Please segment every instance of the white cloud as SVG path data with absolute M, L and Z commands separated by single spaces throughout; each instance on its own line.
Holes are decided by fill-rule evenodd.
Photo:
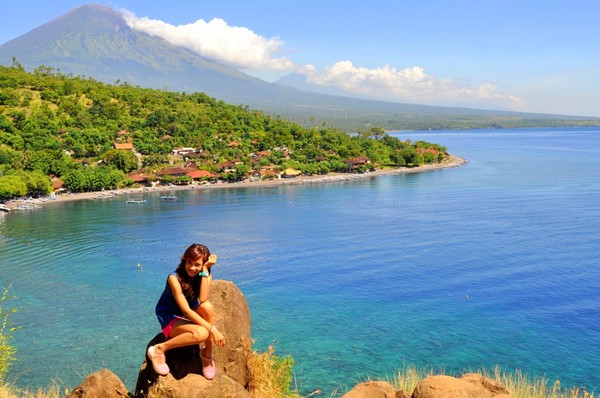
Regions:
M 155 20 L 145 17 L 139 18 L 129 11 L 123 10 L 122 13 L 128 25 L 134 30 L 139 31 L 162 38 L 172 44 L 187 48 L 206 58 L 244 70 L 264 69 L 277 70 L 289 70 L 293 69 L 293 63 L 285 57 L 277 57 L 277 53 L 282 46 L 283 42 L 276 38 L 268 39 L 255 33 L 249 29 L 243 27 L 229 26 L 223 19 L 215 18 L 207 22 L 201 19 L 189 24 L 175 26 L 159 20 Z
M 520 97 L 498 94 L 496 83 L 485 83 L 478 85 L 459 84 L 450 78 L 438 79 L 433 75 L 427 74 L 423 68 L 418 66 L 401 69 L 388 65 L 372 69 L 354 66 L 351 61 L 341 61 L 320 71 L 311 64 L 298 68 L 291 60 L 279 55 L 283 42 L 277 38 L 265 38 L 244 27 L 229 26 L 226 21 L 216 17 L 208 22 L 200 19 L 193 23 L 174 26 L 163 21 L 137 17 L 127 10 L 121 10 L 127 23 L 132 29 L 162 38 L 172 44 L 190 49 L 202 56 L 220 63 L 226 64 L 256 76 L 274 71 L 290 71 L 297 69 L 298 73 L 305 75 L 309 83 L 341 89 L 351 96 L 360 96 L 383 100 L 452 106 L 460 106 L 522 108 L 526 105 Z
M 354 66 L 351 61 L 341 61 L 320 71 L 312 65 L 307 65 L 299 69 L 298 73 L 305 75 L 309 83 L 325 86 L 333 86 L 348 92 L 385 100 L 427 103 L 432 104 L 462 106 L 500 106 L 512 108 L 522 108 L 525 104 L 522 98 L 514 96 L 497 94 L 497 87 L 495 83 L 484 83 L 476 86 L 460 85 L 450 79 L 439 79 L 432 75 L 427 74 L 422 67 L 416 66 L 399 70 L 394 67 L 387 65 L 383 67 L 372 69 Z

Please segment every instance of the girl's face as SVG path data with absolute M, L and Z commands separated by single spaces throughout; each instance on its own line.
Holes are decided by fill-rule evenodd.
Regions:
M 201 272 L 204 262 L 202 258 L 193 261 L 191 260 L 186 260 L 185 268 L 188 275 L 192 278 L 198 275 L 199 272 Z

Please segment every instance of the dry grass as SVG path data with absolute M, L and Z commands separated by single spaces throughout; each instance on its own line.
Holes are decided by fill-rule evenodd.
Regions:
M 493 371 L 483 370 L 475 371 L 483 376 L 496 381 L 502 385 L 516 398 L 600 398 L 592 392 L 589 392 L 583 388 L 574 387 L 568 388 L 562 388 L 560 381 L 557 380 L 552 383 L 545 377 L 530 377 L 518 370 L 514 372 L 503 371 L 498 365 Z M 418 369 L 412 366 L 409 366 L 398 371 L 394 376 L 390 382 L 396 390 L 402 390 L 411 394 L 419 381 L 429 376 L 439 374 L 446 374 L 442 371 L 435 371 L 432 369 Z
M 400 390 L 412 393 L 418 383 L 423 379 L 429 376 L 440 374 L 444 374 L 441 371 L 437 372 L 430 368 L 417 369 L 416 367 L 412 366 L 405 366 L 405 367 L 397 371 L 389 382 L 392 384 L 397 391 Z
M 492 372 L 486 371 L 478 371 L 481 375 L 492 379 L 503 385 L 511 394 L 517 398 L 595 398 L 594 392 L 588 392 L 586 389 L 577 387 L 563 388 L 559 380 L 552 382 L 545 377 L 531 377 L 519 370 L 512 372 L 503 371 L 500 367 L 497 366 Z
M 267 352 L 261 353 L 249 350 L 248 363 L 250 378 L 249 389 L 252 397 L 259 398 L 301 398 L 297 391 L 291 389 L 292 379 L 292 371 L 294 362 L 290 355 L 284 358 L 276 356 L 273 346 L 269 346 Z
M 44 389 L 33 390 L 27 389 L 20 389 L 13 385 L 9 384 L 5 384 L 0 386 L 0 398 L 63 398 L 67 396 L 71 391 L 55 383 L 49 387 Z

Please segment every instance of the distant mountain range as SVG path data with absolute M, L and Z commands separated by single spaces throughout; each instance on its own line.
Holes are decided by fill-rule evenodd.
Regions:
M 213 62 L 187 49 L 173 45 L 162 39 L 131 30 L 119 12 L 102 5 L 93 4 L 82 6 L 0 46 L 0 64 L 10 66 L 15 60 L 29 71 L 43 65 L 54 68 L 65 74 L 89 77 L 110 84 L 129 84 L 172 91 L 201 92 L 228 103 L 244 105 L 293 120 L 304 125 L 326 123 L 346 130 L 374 127 L 382 127 L 388 130 L 433 128 L 516 127 L 520 126 L 581 124 L 589 118 L 525 113 L 416 105 L 358 99 L 345 97 L 336 92 L 325 94 L 307 90 L 297 76 L 291 75 L 273 84 L 250 76 L 230 67 Z M 600 123 L 600 117 L 588 123 Z

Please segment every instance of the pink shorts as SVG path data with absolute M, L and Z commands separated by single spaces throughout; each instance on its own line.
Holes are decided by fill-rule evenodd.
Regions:
M 162 330 L 163 335 L 168 339 L 173 328 L 175 324 L 178 320 L 187 320 L 187 318 L 181 317 L 176 317 L 172 319 Z

